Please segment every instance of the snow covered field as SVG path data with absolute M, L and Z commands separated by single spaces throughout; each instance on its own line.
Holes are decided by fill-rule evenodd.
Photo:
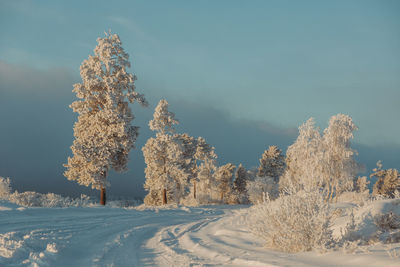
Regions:
M 400 243 L 388 245 L 379 243 L 363 248 L 356 248 L 352 254 L 340 250 L 321 254 L 314 252 L 291 254 L 269 250 L 263 247 L 263 242 L 248 231 L 245 224 L 245 206 L 172 207 L 160 209 L 102 207 L 98 206 L 81 208 L 25 208 L 3 201 L 0 205 L 0 266 L 222 266 L 361 266 L 400 266 Z M 377 209 L 385 209 L 386 205 L 377 205 Z

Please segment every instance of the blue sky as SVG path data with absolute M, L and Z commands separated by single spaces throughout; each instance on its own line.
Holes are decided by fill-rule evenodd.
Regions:
M 72 141 L 72 126 L 75 118 L 68 106 L 73 101 L 72 84 L 79 81 L 79 65 L 92 53 L 97 38 L 109 29 L 120 35 L 125 50 L 130 54 L 133 65 L 132 71 L 138 76 L 137 88 L 150 99 L 150 109 L 143 111 L 135 107 L 137 114 L 136 124 L 142 127 L 144 139 L 152 134 L 145 129 L 154 107 L 160 98 L 166 98 L 181 120 L 181 129 L 196 136 L 205 134 L 220 153 L 221 161 L 247 162 L 248 167 L 257 165 L 257 158 L 268 145 L 279 143 L 284 151 L 296 136 L 295 128 L 310 117 L 315 117 L 321 128 L 325 127 L 330 116 L 339 113 L 350 114 L 360 129 L 356 134 L 355 143 L 371 149 L 366 156 L 372 162 L 389 155 L 396 155 L 400 142 L 400 1 L 144 1 L 22 1 L 0 0 L 0 105 L 3 142 L 3 156 L 18 151 L 13 158 L 0 165 L 0 175 L 19 177 L 23 172 L 17 174 L 11 167 L 29 148 L 33 151 L 26 161 L 31 161 L 42 143 L 45 147 L 46 140 L 43 136 L 50 133 L 57 148 L 46 153 L 49 159 L 58 158 L 65 161 Z M 48 175 L 62 176 L 62 168 L 51 170 L 44 166 L 40 169 L 41 177 Z M 30 134 L 20 137 L 29 139 L 25 144 L 16 137 L 18 130 Z M 400 165 L 398 158 L 385 160 L 391 167 Z M 374 155 L 372 149 L 381 149 L 381 154 Z M 216 122 L 215 117 L 224 120 L 226 124 Z M 250 149 L 245 146 L 243 140 L 248 140 Z M 241 127 L 248 128 L 240 136 Z M 143 176 L 140 164 L 137 171 Z M 383 147 L 392 151 L 384 153 Z

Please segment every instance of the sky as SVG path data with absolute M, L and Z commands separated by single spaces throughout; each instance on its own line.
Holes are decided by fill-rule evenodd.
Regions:
M 75 195 L 93 192 L 64 179 L 62 166 L 71 155 L 70 146 L 73 140 L 73 125 L 77 117 L 68 106 L 76 98 L 72 92 L 72 84 L 80 82 L 79 66 L 93 51 L 97 39 L 109 30 L 119 35 L 132 63 L 131 71 L 137 75 L 137 90 L 146 96 L 150 104 L 148 108 L 132 105 L 136 117 L 134 124 L 142 128 L 134 151 L 130 155 L 130 171 L 124 174 L 110 174 L 111 194 L 138 197 L 143 197 L 144 167 L 141 147 L 152 134 L 147 125 L 160 98 L 167 99 L 180 122 L 179 131 L 203 137 L 216 148 L 220 164 L 230 162 L 251 168 L 258 164 L 258 158 L 269 145 L 278 145 L 284 152 L 297 136 L 297 127 L 311 117 L 315 118 L 318 126 L 324 129 L 331 115 L 342 113 L 350 115 L 359 128 L 355 135 L 354 146 L 359 152 L 359 160 L 367 166 L 366 176 L 377 160 L 382 159 L 385 168 L 400 167 L 400 9 L 400 1 L 309 1 L 57 1 L 0 0 L 0 176 L 11 177 L 15 189 Z

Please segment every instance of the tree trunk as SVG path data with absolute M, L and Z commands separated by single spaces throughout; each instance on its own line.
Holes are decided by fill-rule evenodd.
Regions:
M 223 200 L 223 198 L 224 194 L 225 193 L 221 192 L 220 197 L 221 203 Z
M 167 204 L 167 190 L 165 189 L 163 189 L 162 196 L 162 203 L 163 205 Z
M 193 185 L 194 187 L 194 196 L 193 194 L 195 200 L 196 198 L 196 182 L 195 180 Z
M 106 203 L 106 190 L 103 186 L 101 189 L 100 196 L 100 203 L 101 205 L 105 205 Z

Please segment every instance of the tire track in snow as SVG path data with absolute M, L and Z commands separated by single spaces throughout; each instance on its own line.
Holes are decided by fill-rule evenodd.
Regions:
M 265 255 L 265 249 L 260 246 L 260 243 L 248 241 L 253 238 L 249 232 L 243 228 L 243 219 L 239 213 L 232 208 L 225 208 L 217 207 L 225 213 L 219 214 L 193 222 L 193 220 L 183 224 L 162 228 L 153 238 L 148 241 L 146 245 L 156 251 L 158 256 L 155 259 L 154 264 L 158 266 L 259 266 L 282 266 L 272 259 L 269 263 L 254 256 L 254 252 Z

